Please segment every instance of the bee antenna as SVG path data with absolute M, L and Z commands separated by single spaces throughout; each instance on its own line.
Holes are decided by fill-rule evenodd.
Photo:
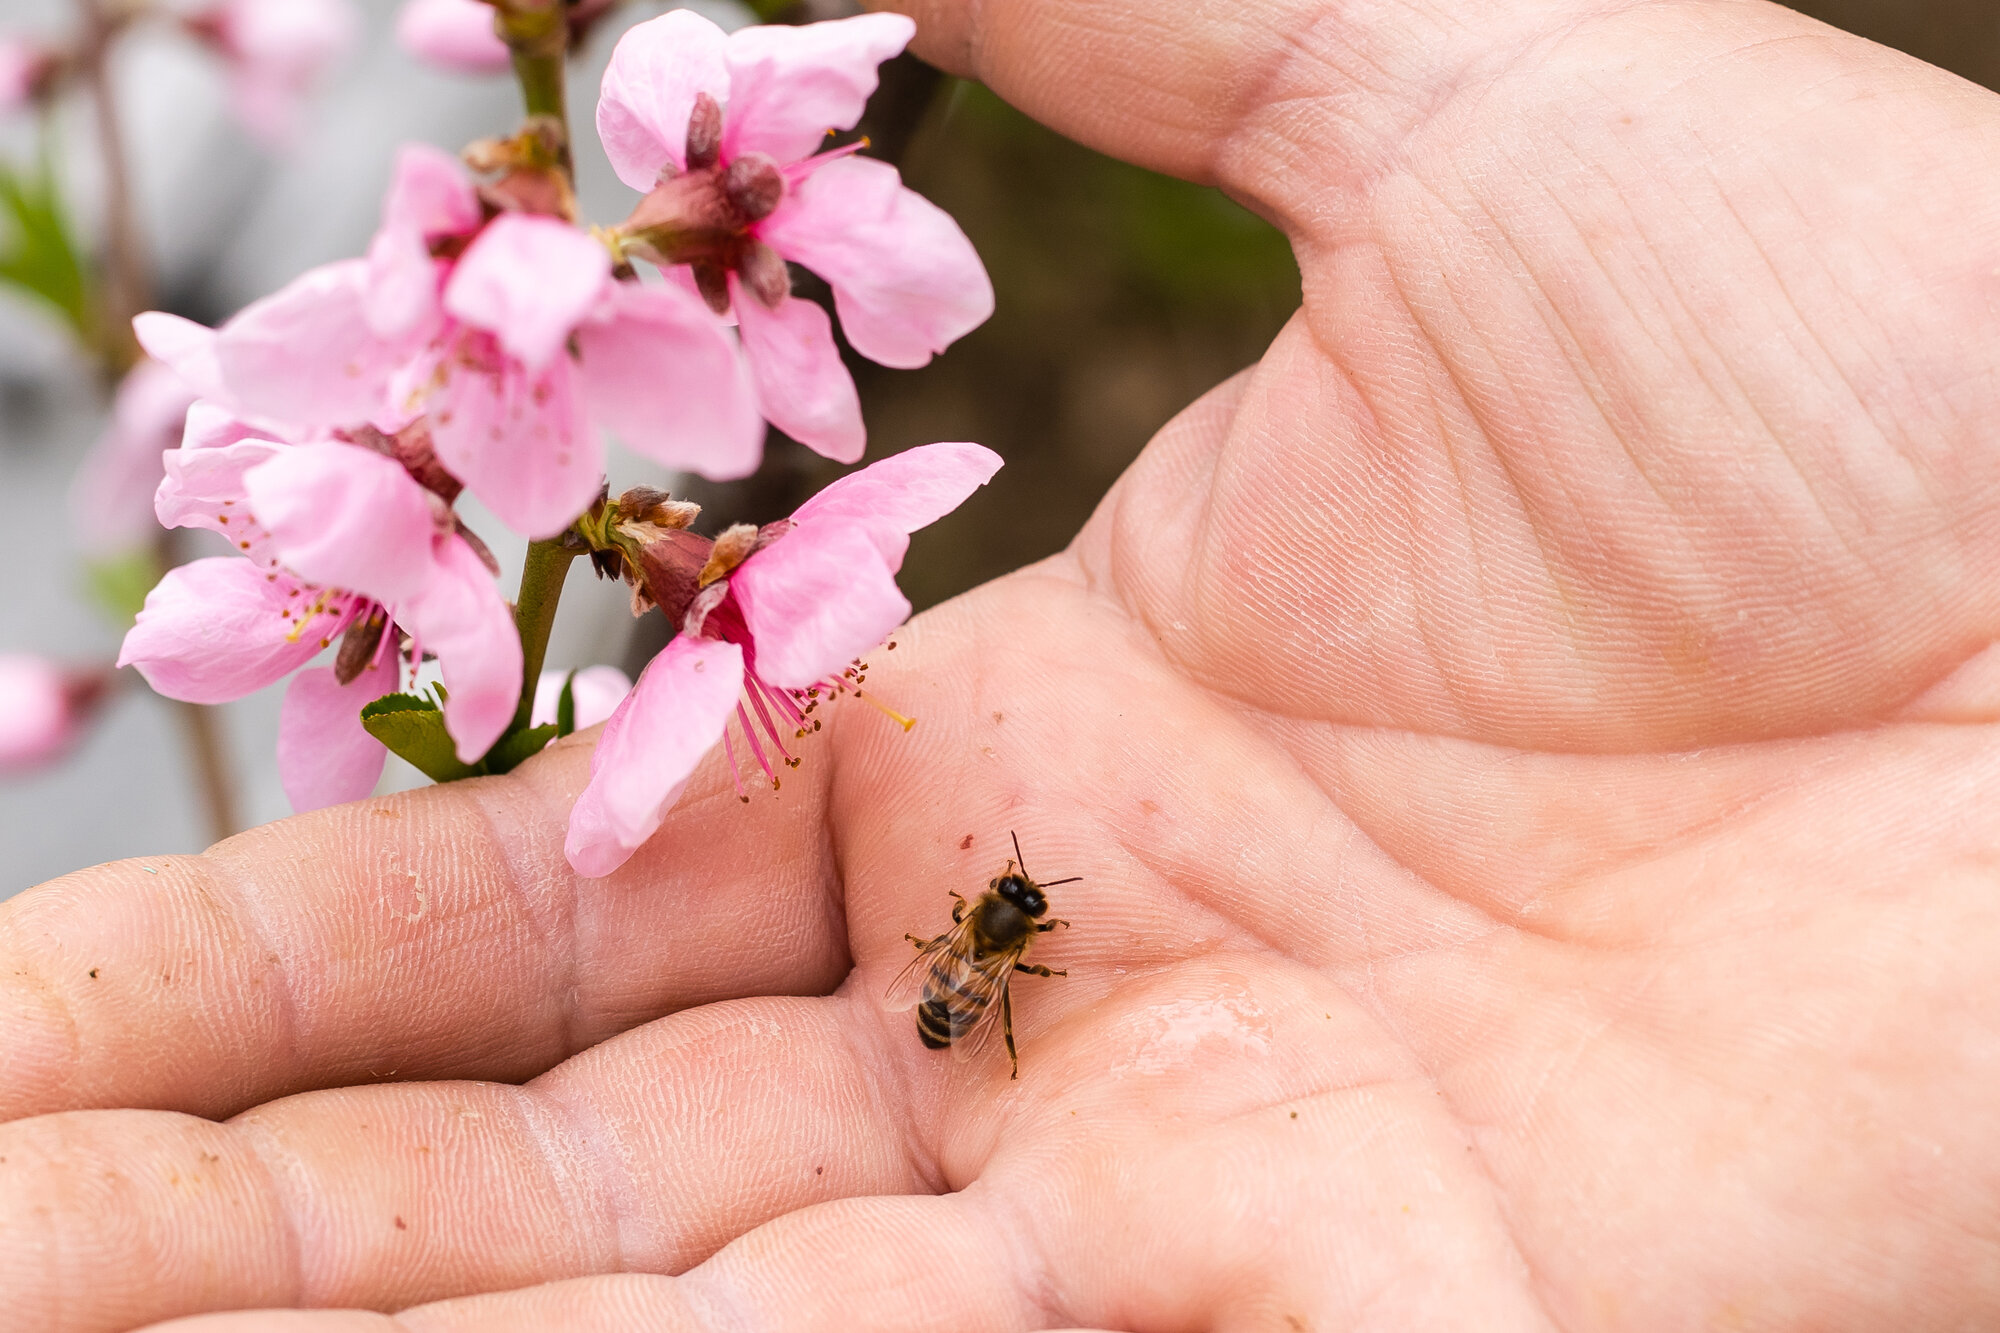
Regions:
M 1078 876 L 1054 881 L 1038 883 L 1038 887 L 1043 888 L 1057 886 L 1080 881 L 1083 877 Z
M 1025 862 L 1020 849 L 1017 835 L 1010 829 L 1010 839 L 1012 839 L 1016 852 L 1016 861 L 1020 864 L 1023 875 L 1028 875 L 1025 866 Z

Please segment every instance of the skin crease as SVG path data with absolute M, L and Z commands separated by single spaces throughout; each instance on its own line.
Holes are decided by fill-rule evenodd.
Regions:
M 561 862 L 562 815 L 587 778 L 588 740 L 569 741 L 515 774 L 286 820 L 210 851 L 77 873 L 0 908 L 0 1330 L 108 1330 L 244 1307 L 354 1307 L 184 1319 L 195 1330 L 902 1329 L 1973 1329 L 2000 1319 L 2000 806 L 2000 670 L 1982 650 L 2000 636 L 2000 316 L 2000 100 L 1944 74 L 1762 2 L 1295 0 L 1163 7 L 1129 0 L 938 0 L 916 5 L 922 49 L 1093 146 L 1232 189 L 1296 238 L 1306 303 L 1263 361 L 1184 412 L 1121 481 L 1070 551 L 924 615 L 875 658 L 869 688 L 922 721 L 910 734 L 843 703 L 782 790 L 740 805 L 710 762 L 653 844 L 607 881 L 576 881 Z M 1022 1077 L 929 1051 L 875 999 L 950 905 L 1000 870 L 1011 828 L 1068 920 L 1029 954 L 1070 975 L 1015 986 Z

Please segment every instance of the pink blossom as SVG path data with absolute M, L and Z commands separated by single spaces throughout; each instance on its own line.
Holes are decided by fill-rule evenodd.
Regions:
M 59 757 L 71 747 L 104 691 L 105 681 L 101 672 L 74 672 L 35 655 L 0 652 L 0 771 L 19 771 L 41 766 Z
M 894 583 L 911 533 L 952 511 L 999 469 L 1001 458 L 977 444 L 944 443 L 911 449 L 833 483 L 792 516 L 740 545 L 749 552 L 720 577 L 700 585 L 693 569 L 710 570 L 720 549 L 681 532 L 657 543 L 664 572 L 647 574 L 649 588 L 687 587 L 677 606 L 659 599 L 681 631 L 652 662 L 609 720 L 592 761 L 591 778 L 573 813 L 565 851 L 580 874 L 600 877 L 619 867 L 657 829 L 701 758 L 722 739 L 742 795 L 741 771 L 727 725 L 733 715 L 753 761 L 768 776 L 796 761 L 785 748 L 784 731 L 800 738 L 819 724 L 810 716 L 824 694 L 859 686 L 859 673 L 847 667 L 906 619 L 911 608 Z
M 21 37 L 0 36 L 0 112 L 18 110 L 33 101 L 50 68 L 50 54 L 39 45 Z
M 462 761 L 476 762 L 509 725 L 518 698 L 522 657 L 510 612 L 480 554 L 459 531 L 445 501 L 420 483 L 405 464 L 374 449 L 336 440 L 294 445 L 223 429 L 196 408 L 185 447 L 169 455 L 156 509 L 163 526 L 208 528 L 231 540 L 247 559 L 205 558 L 171 571 L 154 590 L 125 642 L 118 665 L 133 665 L 160 694 L 197 703 L 223 703 L 269 685 L 298 669 L 351 629 L 365 636 L 345 686 L 329 672 L 303 672 L 292 682 L 280 720 L 281 777 L 300 810 L 365 795 L 379 774 L 384 752 L 355 720 L 361 705 L 399 687 L 398 631 L 410 634 L 412 656 L 435 653 L 447 688 L 444 717 Z
M 572 672 L 560 670 L 545 670 L 539 678 L 530 721 L 534 727 L 557 723 L 561 693 L 567 683 L 571 688 L 574 707 L 574 726 L 579 730 L 589 728 L 608 719 L 632 688 L 631 680 L 615 666 L 595 665 Z
M 405 148 L 368 257 L 322 266 L 242 311 L 213 334 L 163 315 L 142 316 L 141 341 L 198 386 L 209 376 L 223 400 L 256 417 L 321 431 L 366 422 L 393 433 L 425 413 L 439 460 L 509 526 L 535 539 L 558 533 L 594 500 L 603 475 L 602 430 L 662 465 L 723 480 L 749 474 L 760 460 L 763 429 L 746 363 L 719 319 L 679 287 L 613 281 L 609 253 L 586 233 L 556 218 L 509 212 L 487 222 L 471 182 L 436 149 Z
M 152 500 L 163 476 L 163 453 L 180 444 L 185 420 L 195 397 L 179 376 L 157 360 L 141 360 L 120 382 L 109 423 L 81 465 L 70 495 L 73 520 L 94 549 L 131 549 L 158 532 Z
M 495 32 L 493 6 L 478 0 L 407 0 L 398 15 L 395 32 L 399 43 L 409 53 L 430 64 L 448 70 L 473 74 L 496 74 L 510 68 L 511 52 Z
M 597 116 L 599 133 L 621 180 L 649 195 L 619 230 L 632 252 L 665 264 L 689 263 L 693 280 L 718 309 L 734 309 L 766 419 L 813 448 L 840 461 L 858 461 L 866 441 L 857 396 L 820 307 L 791 297 L 783 260 L 796 261 L 828 280 L 849 343 L 861 354 L 889 367 L 916 368 L 989 317 L 994 305 L 991 283 L 970 243 L 948 215 L 903 186 L 895 167 L 842 152 L 813 156 L 829 131 L 856 125 L 877 82 L 877 65 L 903 49 L 916 29 L 906 16 L 879 13 L 803 26 L 754 26 L 729 34 L 698 14 L 681 9 L 631 28 L 619 42 L 605 76 Z
M 231 97 L 238 119 L 252 135 L 269 147 L 282 147 L 292 139 L 302 103 L 332 65 L 352 46 L 358 32 L 358 16 L 347 0 L 223 0 L 185 20 L 188 28 L 221 56 L 229 68 Z

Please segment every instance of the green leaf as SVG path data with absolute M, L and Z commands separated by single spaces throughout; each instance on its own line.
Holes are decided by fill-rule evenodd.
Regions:
M 558 728 L 553 723 L 513 733 L 503 738 L 484 757 L 484 767 L 491 773 L 506 773 L 537 753 L 558 737 Z
M 51 304 L 86 342 L 92 337 L 94 320 L 89 278 L 75 242 L 48 163 L 44 161 L 31 171 L 0 162 L 0 281 Z
M 408 694 L 389 694 L 363 707 L 360 716 L 365 729 L 388 748 L 438 783 L 478 776 L 486 767 L 467 765 L 457 758 L 454 744 L 444 724 L 442 712 L 432 700 Z
M 573 689 L 576 671 L 572 670 L 566 677 L 558 700 L 557 737 L 569 736 L 576 730 L 575 719 L 575 703 Z
M 85 568 L 90 594 L 97 604 L 121 626 L 129 626 L 143 607 L 146 596 L 160 579 L 162 571 L 151 551 L 140 549 L 89 562 Z

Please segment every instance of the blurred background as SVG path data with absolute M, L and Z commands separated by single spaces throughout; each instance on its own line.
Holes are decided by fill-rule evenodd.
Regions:
M 1000 451 L 1009 466 L 961 511 L 916 538 L 901 581 L 919 609 L 1062 548 L 1145 441 L 1191 399 L 1255 360 L 1299 303 L 1298 274 L 1280 236 L 1219 194 L 1115 163 L 1040 128 L 984 90 L 905 63 L 892 72 L 865 128 L 912 185 L 956 217 L 985 258 L 999 298 L 995 318 L 920 372 L 889 371 L 854 359 L 874 457 L 936 439 L 975 439 Z M 396 0 L 357 0 L 365 33 L 311 104 L 288 149 L 274 155 L 256 146 L 232 120 L 212 57 L 170 33 L 135 35 L 116 64 L 144 246 L 154 271 L 157 305 L 211 324 L 312 265 L 360 253 L 374 228 L 395 144 L 419 138 L 448 149 L 514 127 L 519 107 L 510 80 L 440 74 L 407 57 L 389 36 Z M 124 628 L 86 593 L 84 530 L 71 511 L 70 478 L 105 421 L 105 394 L 92 366 L 47 308 L 0 293 L 0 653 L 26 650 L 80 663 L 113 657 Z M 199 850 L 209 837 L 174 709 L 130 681 L 67 760 L 0 780 L 0 897 L 82 865 L 138 854 Z M 2000 78 L 2000 10 L 1989 0 L 1812 0 L 1794 7 L 1994 86 Z M 622 586 L 595 583 L 584 560 L 573 567 L 550 657 L 556 667 L 612 662 L 633 673 L 665 636 L 658 616 L 631 621 Z M 571 92 L 585 214 L 600 223 L 622 219 L 632 202 L 588 132 L 600 70 L 622 28 L 671 6 L 633 2 L 594 32 L 573 66 Z M 703 528 L 779 517 L 840 471 L 795 445 L 775 440 L 763 473 L 734 486 L 674 486 L 707 505 Z M 222 741 L 240 784 L 238 822 L 260 823 L 290 812 L 275 775 L 278 687 L 217 711 Z M 99 234 L 103 195 L 85 106 L 58 117 L 58 181 L 79 233 Z M 72 24 L 69 0 L 8 0 L 0 31 L 62 36 Z M 39 149 L 32 116 L 0 121 L 0 155 L 30 163 Z M 511 589 L 521 552 L 480 513 L 467 515 L 501 557 Z M 671 484 L 613 450 L 612 484 Z M 692 5 L 728 27 L 753 17 L 732 0 Z M 392 756 L 385 788 L 423 781 Z

